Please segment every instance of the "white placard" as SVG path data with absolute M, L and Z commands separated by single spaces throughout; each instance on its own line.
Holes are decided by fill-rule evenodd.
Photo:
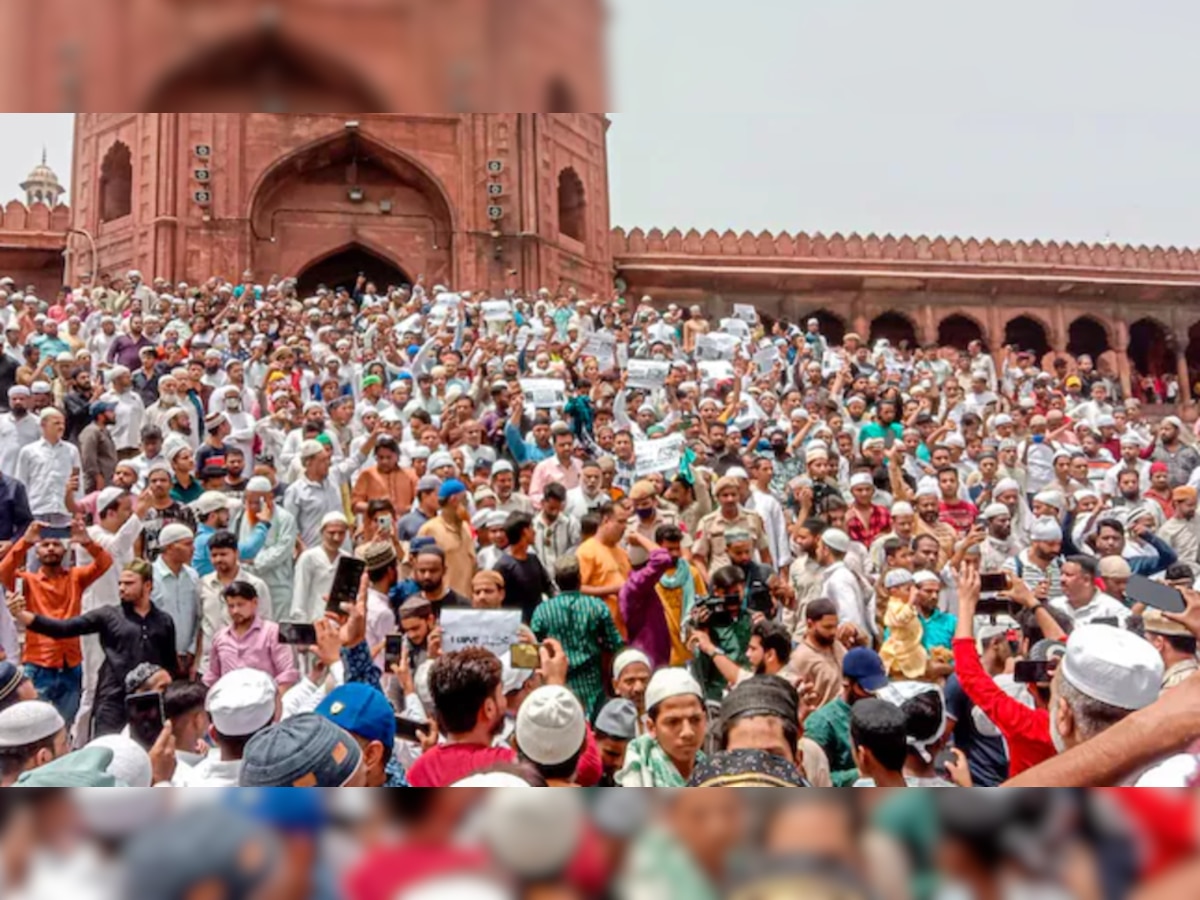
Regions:
M 633 359 L 628 361 L 626 368 L 627 374 L 626 386 L 630 388 L 641 388 L 653 390 L 662 387 L 670 370 L 670 363 L 664 361 L 644 360 Z
M 472 609 L 448 608 L 441 611 L 439 624 L 442 630 L 442 649 L 444 653 L 456 652 L 469 647 L 480 647 L 490 651 L 499 657 L 508 653 L 512 644 L 518 643 L 518 631 L 521 624 L 521 610 Z
M 512 308 L 509 301 L 501 299 L 485 300 L 481 305 L 482 318 L 485 322 L 506 322 L 512 319 Z
M 596 358 L 602 367 L 613 364 L 616 345 L 615 335 L 595 332 L 588 334 L 580 350 L 580 356 L 590 356 Z
M 737 318 L 728 318 L 720 320 L 719 331 L 728 335 L 734 335 L 742 339 L 748 340 L 751 335 L 750 327 L 744 320 Z
M 462 299 L 459 294 L 449 293 L 439 293 L 435 299 L 434 307 L 446 307 L 457 308 Z
M 701 374 L 704 384 L 710 384 L 722 380 L 729 380 L 736 376 L 731 362 L 724 360 L 698 361 L 697 366 Z
M 776 362 L 783 362 L 776 348 L 772 346 L 773 347 L 762 349 L 755 353 L 753 360 L 757 367 L 759 372 L 763 374 L 769 374 L 772 370 Z
M 635 442 L 635 471 L 638 478 L 657 472 L 666 472 L 678 469 L 685 444 L 685 436 L 681 434 L 675 434 L 662 438 Z
M 558 408 L 565 406 L 566 400 L 565 386 L 561 380 L 550 378 L 520 378 L 520 383 L 525 402 L 530 407 L 543 409 Z
M 722 360 L 731 360 L 735 358 L 739 342 L 738 337 L 732 334 L 718 333 L 711 333 L 698 336 L 695 347 L 695 355 L 697 360 L 705 361 Z
M 733 317 L 745 322 L 750 325 L 754 325 L 757 320 L 757 311 L 752 305 L 744 304 L 733 304 Z

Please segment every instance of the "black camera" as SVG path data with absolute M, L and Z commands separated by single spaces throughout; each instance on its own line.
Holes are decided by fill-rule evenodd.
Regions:
M 774 611 L 774 602 L 768 586 L 764 582 L 756 580 L 748 584 L 746 588 L 746 605 L 749 611 L 760 613 L 770 618 Z
M 692 615 L 694 627 L 702 630 L 714 627 L 722 627 L 732 624 L 733 618 L 726 609 L 727 599 L 722 595 L 710 595 L 697 599 Z

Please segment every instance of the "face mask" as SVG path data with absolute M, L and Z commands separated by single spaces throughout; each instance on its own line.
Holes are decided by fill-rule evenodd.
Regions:
M 639 509 L 641 508 L 635 510 L 637 517 L 643 521 L 647 521 L 653 518 L 656 511 L 654 508 L 646 509 Z

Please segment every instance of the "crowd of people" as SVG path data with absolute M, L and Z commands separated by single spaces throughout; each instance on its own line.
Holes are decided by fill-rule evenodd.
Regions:
M 994 786 L 1002 784 L 1189 785 L 1199 777 L 1194 700 L 1200 628 L 1197 409 L 1182 405 L 1157 421 L 1086 355 L 1046 372 L 1025 348 L 915 347 L 850 333 L 832 342 L 815 319 L 793 324 L 738 305 L 725 319 L 663 303 L 540 291 L 528 297 L 358 282 L 301 296 L 291 279 L 174 285 L 133 272 L 102 287 L 84 283 L 46 301 L 0 278 L 0 585 L 0 785 L 357 786 Z M 354 559 L 363 571 L 346 597 L 329 596 Z

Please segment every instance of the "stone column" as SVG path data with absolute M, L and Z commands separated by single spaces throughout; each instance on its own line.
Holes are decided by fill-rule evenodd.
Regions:
M 1128 325 L 1123 318 L 1116 321 L 1116 344 L 1114 348 L 1117 360 L 1118 372 L 1123 397 L 1127 399 L 1134 395 L 1131 383 L 1131 375 L 1128 355 L 1129 337 Z
M 1174 337 L 1174 350 L 1176 358 L 1177 372 L 1180 388 L 1180 397 L 1184 402 L 1192 400 L 1192 392 L 1186 355 L 1188 340 L 1188 335 L 1186 329 L 1182 334 L 1176 333 Z

